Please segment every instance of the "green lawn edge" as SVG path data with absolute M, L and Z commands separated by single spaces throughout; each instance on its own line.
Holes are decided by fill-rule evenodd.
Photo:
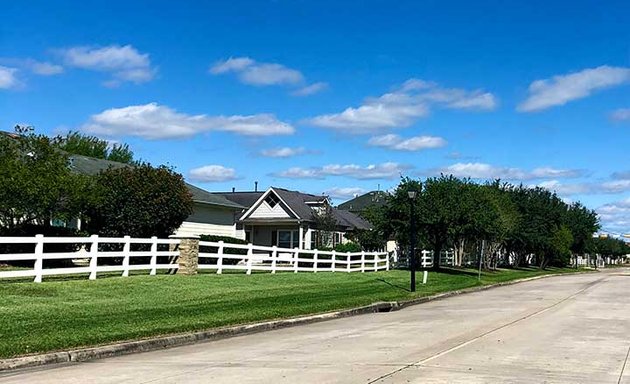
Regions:
M 403 301 L 478 286 L 483 286 L 536 276 L 561 274 L 582 271 L 569 268 L 549 268 L 545 270 L 528 268 L 524 269 L 503 269 L 495 272 L 483 271 L 480 282 L 474 269 L 445 269 L 440 272 L 430 271 L 427 285 L 418 284 L 416 293 L 409 292 L 409 271 L 399 270 L 359 273 L 302 273 L 254 274 L 249 276 L 242 274 L 201 274 L 193 276 L 169 275 L 154 276 L 112 277 L 94 280 L 46 281 L 40 284 L 7 282 L 0 283 L 0 359 L 141 339 L 300 316 L 348 309 L 371 304 L 380 301 Z M 418 272 L 420 282 L 422 272 Z

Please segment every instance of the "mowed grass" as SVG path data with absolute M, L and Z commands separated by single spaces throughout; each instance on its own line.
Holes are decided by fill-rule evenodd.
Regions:
M 427 285 L 418 284 L 417 293 L 409 293 L 409 272 L 401 270 L 363 273 L 301 273 L 255 274 L 248 276 L 241 274 L 202 274 L 194 276 L 135 276 L 127 278 L 113 277 L 94 280 L 50 281 L 39 284 L 7 282 L 0 283 L 0 358 L 74 348 L 183 332 L 203 330 L 224 326 L 324 312 L 366 305 L 378 301 L 404 300 L 443 292 L 544 274 L 572 272 L 572 269 L 519 269 L 483 273 L 480 283 L 474 270 L 445 270 L 441 272 L 430 272 Z M 417 278 L 421 282 L 422 272 Z

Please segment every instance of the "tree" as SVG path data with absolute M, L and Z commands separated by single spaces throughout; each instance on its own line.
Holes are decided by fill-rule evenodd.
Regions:
M 148 237 L 152 236 L 165 237 L 170 236 L 192 212 L 192 198 L 181 175 L 164 166 L 154 168 L 146 163 L 136 167 L 127 167 L 106 170 L 95 177 L 96 195 L 96 201 L 88 211 L 88 228 L 91 232 L 106 236 L 118 237 L 128 235 L 135 237 Z
M 59 135 L 52 139 L 53 145 L 67 153 L 81 155 L 89 157 L 125 163 L 130 164 L 134 164 L 133 153 L 127 144 L 123 144 L 115 143 L 112 145 L 107 141 L 94 136 L 85 135 L 78 132 L 68 132 L 65 136 Z
M 49 226 L 52 219 L 68 220 L 79 217 L 91 195 L 85 192 L 90 188 L 90 178 L 72 173 L 69 168 L 67 155 L 54 147 L 48 137 L 35 134 L 33 128 L 16 126 L 14 135 L 0 134 L 0 226 L 9 232 L 25 226 L 40 225 Z
M 332 206 L 325 204 L 318 209 L 313 211 L 313 218 L 317 232 L 315 243 L 315 247 L 318 249 L 323 249 L 331 247 L 333 244 L 333 235 L 337 225 L 337 220 L 333 213 Z

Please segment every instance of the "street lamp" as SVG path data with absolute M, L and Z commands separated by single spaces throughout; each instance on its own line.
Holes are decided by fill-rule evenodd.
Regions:
M 411 275 L 410 288 L 411 293 L 416 291 L 415 271 L 416 269 L 415 254 L 415 243 L 416 241 L 415 220 L 414 203 L 417 193 L 418 192 L 411 190 L 413 191 L 408 191 L 408 196 L 410 200 L 410 250 L 409 255 L 410 259 L 409 262 Z

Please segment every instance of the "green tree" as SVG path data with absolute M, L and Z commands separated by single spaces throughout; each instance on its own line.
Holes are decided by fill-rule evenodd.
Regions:
M 154 168 L 147 164 L 134 167 L 127 167 L 106 170 L 95 177 L 97 199 L 87 213 L 89 218 L 88 228 L 91 232 L 106 236 L 118 236 L 129 235 L 135 237 L 148 237 L 152 236 L 165 237 L 170 236 L 192 212 L 192 198 L 181 175 L 164 166 Z
M 114 143 L 111 147 L 107 141 L 94 136 L 87 135 L 77 132 L 68 132 L 65 136 L 59 135 L 52 139 L 53 145 L 62 150 L 71 154 L 83 155 L 84 156 L 130 164 L 134 164 L 133 153 L 127 144 Z
M 87 192 L 90 186 L 90 178 L 72 173 L 68 166 L 68 158 L 66 154 L 57 150 L 52 144 L 50 139 L 43 135 L 36 135 L 31 127 L 16 126 L 16 134 L 0 134 L 0 227 L 10 231 L 23 226 L 42 225 L 47 227 L 52 219 L 68 220 L 80 216 L 91 195 Z
M 333 236 L 334 232 L 337 227 L 337 220 L 333 213 L 332 207 L 325 203 L 323 206 L 313 211 L 313 218 L 317 231 L 315 241 L 315 248 L 320 249 L 325 249 L 333 246 Z

